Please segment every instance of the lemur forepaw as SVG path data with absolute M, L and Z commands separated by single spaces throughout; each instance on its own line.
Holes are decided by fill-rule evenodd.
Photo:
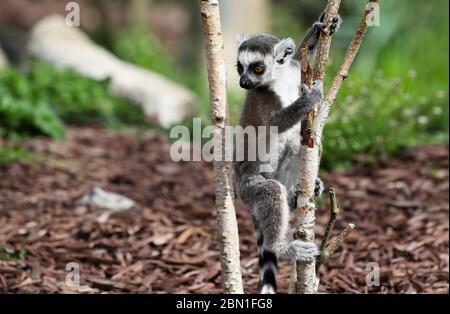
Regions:
M 320 21 L 316 21 L 314 24 L 314 27 L 319 28 L 317 29 L 324 30 L 326 26 L 326 24 L 325 23 Z
M 307 242 L 299 240 L 294 240 L 292 244 L 294 249 L 295 255 L 295 259 L 299 261 L 307 262 L 311 262 L 315 260 L 315 259 L 320 253 L 319 249 L 315 243 Z
M 291 187 L 289 199 L 289 204 L 291 211 L 295 210 L 297 207 L 297 199 L 298 195 L 301 191 L 301 187 L 299 183 L 298 183 Z
M 320 80 L 316 80 L 315 82 L 314 80 L 312 87 L 310 88 L 305 84 L 302 85 L 302 91 L 301 102 L 304 107 L 305 112 L 310 112 L 314 110 L 315 106 L 323 100 L 323 82 Z
M 317 178 L 315 182 L 315 188 L 314 193 L 316 197 L 320 197 L 325 189 L 323 181 L 319 178 Z
M 339 14 L 333 18 L 330 27 L 330 36 L 339 30 L 342 23 L 342 19 L 340 15 Z M 315 23 L 315 26 L 322 30 L 326 27 L 325 23 L 324 22 L 325 12 L 323 12 L 319 19 L 319 21 Z
M 300 193 L 301 193 L 302 189 L 299 183 L 298 183 L 291 187 L 288 202 L 289 200 L 289 204 L 291 211 L 296 209 L 297 205 L 297 198 Z M 314 194 L 316 197 L 320 197 L 325 189 L 323 181 L 319 178 L 317 178 L 315 182 L 315 185 Z
M 342 23 L 342 19 L 340 15 L 336 15 L 338 16 L 334 17 L 330 26 L 330 34 L 333 34 L 339 30 Z

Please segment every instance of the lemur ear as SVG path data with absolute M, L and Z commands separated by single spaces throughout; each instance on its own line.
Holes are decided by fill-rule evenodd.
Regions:
M 243 42 L 248 41 L 246 40 L 250 39 L 250 36 L 246 34 L 242 33 L 240 34 L 236 37 L 236 39 L 237 47 L 239 48 Z
M 273 49 L 273 54 L 275 59 L 277 63 L 282 64 L 284 64 L 287 60 L 287 59 L 291 58 L 294 53 L 295 49 L 295 45 L 294 41 L 290 38 L 286 38 L 288 39 L 283 39 L 276 44 Z

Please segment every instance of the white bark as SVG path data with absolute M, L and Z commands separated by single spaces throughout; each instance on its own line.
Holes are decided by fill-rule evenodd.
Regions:
M 61 16 L 51 16 L 43 19 L 33 27 L 29 44 L 29 51 L 34 57 L 51 63 L 61 68 L 72 68 L 81 74 L 99 80 L 111 78 L 111 89 L 114 93 L 127 98 L 142 106 L 147 116 L 153 119 L 162 126 L 167 127 L 181 121 L 186 117 L 193 115 L 194 111 L 195 98 L 194 94 L 185 88 L 172 82 L 160 75 L 125 62 L 117 58 L 111 53 L 95 44 L 83 33 L 75 27 L 68 27 Z
M 242 281 L 240 264 L 239 241 L 236 216 L 233 200 L 233 194 L 231 178 L 231 162 L 224 161 L 223 154 L 220 161 L 214 161 L 214 171 L 216 194 L 218 233 L 223 282 L 225 293 L 243 293 Z M 218 0 L 199 0 L 201 14 L 202 18 L 206 49 L 209 85 L 210 93 L 212 122 L 214 127 L 214 135 L 219 137 L 221 141 L 222 152 L 224 152 L 225 144 L 224 137 L 227 120 L 227 113 L 226 68 L 224 59 L 223 40 L 220 19 L 219 4 Z

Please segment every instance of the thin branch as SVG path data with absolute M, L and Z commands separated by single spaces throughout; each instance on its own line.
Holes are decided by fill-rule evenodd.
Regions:
M 320 267 L 329 257 L 329 253 L 327 247 L 327 245 L 331 237 L 334 226 L 337 219 L 340 213 L 340 209 L 337 204 L 336 196 L 334 188 L 330 188 L 329 192 L 330 212 L 330 217 L 322 241 L 320 248 L 320 255 L 316 262 L 316 273 L 318 273 Z
M 331 103 L 334 101 L 339 91 L 343 81 L 348 77 L 348 72 L 359 50 L 368 28 L 367 20 L 375 13 L 372 6 L 367 6 L 367 7 L 361 19 L 358 29 L 351 42 L 347 50 L 343 61 L 338 71 L 338 73 L 334 79 L 328 92 L 326 98 L 327 101 Z M 378 3 L 378 0 L 370 0 L 371 3 Z
M 321 248 L 325 248 L 331 236 L 331 232 L 333 231 L 334 224 L 336 223 L 337 215 L 338 217 L 341 211 L 337 203 L 336 196 L 336 192 L 334 188 L 330 188 L 329 194 L 330 204 L 330 220 L 328 223 L 322 243 Z
M 328 223 L 326 229 L 321 245 L 321 250 L 325 249 L 327 244 L 330 240 L 333 228 L 338 216 L 340 213 L 340 209 L 337 204 L 336 196 L 334 188 L 330 188 L 329 192 L 330 212 L 330 218 Z
M 341 246 L 341 244 L 345 242 L 345 241 L 353 230 L 355 229 L 355 225 L 353 224 L 348 224 L 345 228 L 329 246 L 327 246 L 327 253 L 328 251 L 327 257 L 324 261 L 325 264 L 327 262 L 329 257 L 333 255 L 336 250 Z
M 231 163 L 226 161 L 223 155 L 221 160 L 214 161 L 214 173 L 216 197 L 218 238 L 220 253 L 221 267 L 225 293 L 243 293 L 242 278 L 240 264 L 239 241 L 235 209 L 233 203 L 233 193 L 231 177 Z M 219 6 L 218 0 L 199 0 L 202 21 L 205 40 L 210 94 L 212 123 L 214 127 L 214 136 L 218 136 L 221 143 L 222 152 L 225 152 L 226 147 L 224 137 L 227 120 L 226 70 L 224 57 L 222 31 L 221 28 Z
M 333 18 L 337 16 L 340 6 L 341 0 L 329 0 L 327 6 L 325 13 L 324 20 L 326 27 L 322 33 L 319 40 L 314 71 L 314 80 L 324 80 L 325 76 L 326 68 L 329 58 L 329 53 L 331 45 L 332 38 L 329 27 L 330 27 Z
M 367 22 L 373 13 L 374 15 L 373 6 L 367 5 L 363 14 L 358 28 L 345 54 L 344 59 L 324 99 L 320 105 L 320 108 L 314 120 L 314 124 L 313 128 L 317 136 L 321 137 L 325 123 L 330 111 L 332 105 L 341 87 L 343 82 L 348 76 L 349 70 L 360 48 L 366 33 L 369 26 Z M 378 0 L 369 0 L 370 3 L 378 3 Z M 316 142 L 321 140 L 316 138 Z

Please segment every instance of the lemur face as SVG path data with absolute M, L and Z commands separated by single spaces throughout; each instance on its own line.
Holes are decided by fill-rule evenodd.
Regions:
M 283 70 L 293 54 L 295 45 L 291 38 L 281 40 L 272 35 L 264 34 L 251 37 L 244 35 L 238 36 L 238 46 L 237 69 L 240 79 L 240 86 L 248 90 L 263 86 L 267 86 L 273 83 L 278 77 Z
M 270 81 L 272 68 L 273 68 L 273 60 L 270 56 L 261 54 L 257 52 L 252 52 L 247 50 L 239 53 L 238 57 L 237 66 L 237 70 L 240 77 L 240 86 L 245 89 L 252 89 L 262 85 L 264 85 Z

